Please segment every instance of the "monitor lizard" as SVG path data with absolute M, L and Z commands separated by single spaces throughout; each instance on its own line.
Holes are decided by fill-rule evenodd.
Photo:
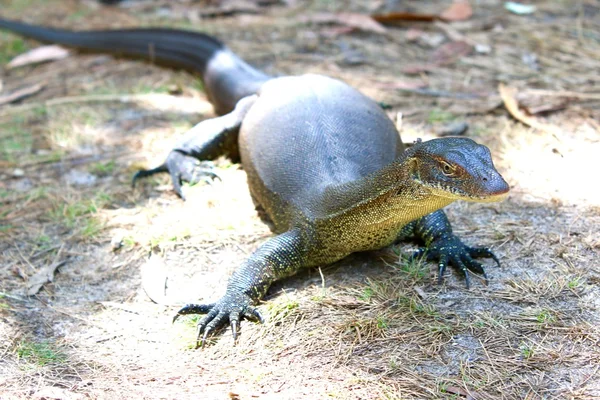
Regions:
M 329 264 L 355 252 L 384 248 L 400 239 L 416 238 L 425 243 L 414 255 L 438 262 L 438 283 L 449 264 L 462 272 L 469 288 L 469 270 L 488 278 L 476 257 L 490 257 L 499 265 L 497 257 L 487 248 L 467 246 L 455 235 L 442 208 L 456 200 L 483 202 L 498 201 L 506 196 L 509 186 L 494 167 L 489 149 L 467 138 L 444 138 L 418 142 L 407 148 L 401 141 L 395 126 L 378 104 L 340 80 L 314 74 L 272 77 L 250 66 L 215 38 L 198 32 L 157 28 L 80 32 L 48 28 L 0 19 L 0 27 L 45 42 L 53 42 L 85 50 L 109 52 L 196 71 L 201 75 L 209 98 L 219 116 L 200 122 L 178 140 L 161 166 L 136 173 L 134 180 L 160 172 L 169 172 L 178 195 L 184 198 L 181 181 L 195 182 L 211 172 L 198 167 L 198 160 L 211 160 L 222 155 L 239 156 L 247 174 L 250 193 L 273 223 L 275 235 L 259 247 L 231 276 L 224 296 L 212 304 L 190 304 L 180 309 L 174 319 L 184 314 L 207 314 L 198 322 L 197 343 L 204 343 L 208 336 L 229 323 L 236 342 L 242 318 L 264 321 L 256 305 L 274 281 L 293 275 L 302 268 Z

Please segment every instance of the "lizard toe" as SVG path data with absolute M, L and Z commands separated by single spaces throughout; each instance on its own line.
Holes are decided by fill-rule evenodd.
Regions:
M 441 284 L 443 280 L 443 277 L 447 267 L 448 257 L 445 255 L 441 255 L 439 259 L 438 268 L 438 285 L 442 285 Z
M 226 324 L 228 318 L 228 314 L 222 311 L 220 312 L 214 308 L 213 310 L 203 318 L 203 324 L 198 323 L 197 346 L 199 342 L 202 348 L 206 342 L 208 337 L 213 333 Z M 200 336 L 203 332 L 202 339 L 200 339 Z
M 450 264 L 453 266 L 462 273 L 465 279 L 465 283 L 466 289 L 470 289 L 470 277 L 469 270 L 466 264 L 464 263 L 460 254 L 458 255 L 454 254 L 450 259 Z
M 235 313 L 230 313 L 229 317 L 231 330 L 232 332 L 232 336 L 234 340 L 234 344 L 236 342 L 240 331 L 240 327 L 239 314 Z
M 247 320 L 259 322 L 262 324 L 265 321 L 259 310 L 255 307 L 253 307 L 249 306 L 248 308 L 247 306 L 243 313 L 244 318 L 249 319 Z
M 204 182 L 207 184 L 212 184 L 213 181 L 217 180 L 222 181 L 221 177 L 216 172 L 214 163 L 210 161 L 203 161 L 196 164 L 191 173 L 187 175 L 184 179 L 191 184 L 196 184 L 200 182 Z
M 436 249 L 429 248 L 425 247 L 421 247 L 415 251 L 409 256 L 408 261 L 411 262 L 420 259 L 427 261 L 432 261 L 436 259 L 437 251 Z
M 489 284 L 489 281 L 482 264 L 472 258 L 470 254 L 467 252 L 461 254 L 461 260 L 468 270 L 480 275 L 483 277 L 486 285 Z
M 491 258 L 494 260 L 498 267 L 501 265 L 499 260 L 497 257 L 489 248 L 485 247 L 467 247 L 467 251 L 468 251 L 471 257 L 480 258 L 482 257 Z
M 215 304 L 213 303 L 211 304 L 189 304 L 181 308 L 173 318 L 172 322 L 174 323 L 179 317 L 183 315 L 194 314 L 205 314 L 209 312 L 213 308 Z

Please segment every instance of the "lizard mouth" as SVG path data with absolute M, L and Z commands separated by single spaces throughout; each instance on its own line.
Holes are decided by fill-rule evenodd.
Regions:
M 463 199 L 468 201 L 472 198 L 472 201 L 483 202 L 495 202 L 500 201 L 504 199 L 508 196 L 508 190 L 502 193 L 497 193 L 481 196 L 472 196 L 469 198 L 465 198 Z
M 500 186 L 491 190 L 485 190 L 469 192 L 456 187 L 447 187 L 439 184 L 434 186 L 432 185 L 428 185 L 434 195 L 455 200 L 462 200 L 476 202 L 495 202 L 503 200 L 508 196 L 509 188 L 508 184 L 504 180 Z

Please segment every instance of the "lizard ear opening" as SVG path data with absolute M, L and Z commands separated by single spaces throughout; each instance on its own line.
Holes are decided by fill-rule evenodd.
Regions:
M 419 165 L 419 161 L 415 158 L 411 158 L 408 160 L 409 166 L 409 171 L 411 179 L 416 181 L 420 181 L 421 179 Z

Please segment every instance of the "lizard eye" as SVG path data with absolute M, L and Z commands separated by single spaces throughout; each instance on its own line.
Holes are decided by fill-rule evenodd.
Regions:
M 443 174 L 447 176 L 451 176 L 454 175 L 455 169 L 453 166 L 448 163 L 444 162 L 442 162 L 442 170 Z

